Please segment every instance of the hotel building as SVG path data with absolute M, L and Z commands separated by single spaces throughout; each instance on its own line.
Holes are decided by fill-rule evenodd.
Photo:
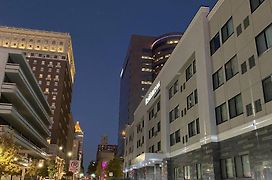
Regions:
M 120 93 L 119 116 L 118 146 L 118 155 L 123 157 L 124 151 L 124 141 L 122 133 L 125 129 L 127 125 L 133 122 L 133 114 L 135 110 L 144 96 L 159 72 L 167 60 L 180 39 L 181 35 L 180 33 L 169 33 L 156 37 L 136 35 L 132 35 L 126 57 L 120 76 Z
M 206 7 L 201 7 L 191 22 L 168 60 L 160 72 L 134 113 L 134 121 L 126 128 L 124 171 L 128 177 L 136 179 L 171 179 L 175 180 L 182 179 L 209 179 L 213 180 L 230 179 L 255 179 L 272 180 L 272 80 L 272 50 L 272 0 L 219 0 L 211 11 Z
M 71 112 L 72 89 L 74 81 L 75 71 L 74 59 L 73 54 L 71 38 L 69 34 L 67 33 L 52 32 L 28 29 L 6 27 L 0 26 L 0 47 L 11 49 L 19 49 L 24 53 L 29 64 L 36 78 L 38 83 L 49 103 L 53 116 L 53 124 L 50 129 L 51 135 L 50 144 L 51 142 L 50 150 L 52 154 L 56 154 L 64 158 L 68 151 L 72 151 L 74 132 L 74 124 Z

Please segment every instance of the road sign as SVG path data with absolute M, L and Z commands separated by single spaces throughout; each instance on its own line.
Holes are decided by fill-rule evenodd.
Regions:
M 69 167 L 69 171 L 73 172 L 74 173 L 79 171 L 80 169 L 80 161 L 78 160 L 70 160 Z

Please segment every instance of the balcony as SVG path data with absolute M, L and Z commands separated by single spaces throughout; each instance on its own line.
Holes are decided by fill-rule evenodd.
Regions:
M 42 95 L 42 97 L 38 97 L 39 95 L 34 89 L 33 87 L 28 80 L 28 79 L 30 76 L 34 78 L 33 75 L 34 74 L 31 74 L 27 76 L 28 78 L 26 78 L 26 76 L 23 72 L 21 66 L 20 68 L 19 64 L 13 64 L 7 63 L 5 71 L 5 75 L 9 78 L 10 81 L 16 83 L 17 87 L 19 87 L 20 92 L 25 96 L 23 97 L 27 97 L 28 102 L 34 107 L 37 112 L 42 115 L 42 118 L 47 125 L 52 124 L 52 122 L 48 114 L 50 114 L 52 113 L 47 111 L 51 109 L 50 108 L 43 94 Z M 42 92 L 40 88 L 38 89 L 40 90 L 42 94 Z M 45 101 L 45 104 L 42 102 Z
M 35 142 L 40 146 L 47 148 L 48 147 L 48 143 L 47 143 L 45 138 L 40 135 L 29 123 L 25 118 L 21 116 L 17 110 L 12 104 L 4 103 L 0 103 L 0 117 L 7 122 L 18 132 L 19 132 L 25 136 L 26 137 L 31 137 L 31 141 L 32 139 L 34 143 Z
M 32 106 L 23 95 L 18 88 L 15 83 L 6 83 L 4 82 L 2 86 L 2 96 L 4 96 L 9 102 L 13 104 L 24 117 L 26 117 L 29 122 L 30 123 L 34 126 L 46 137 L 50 136 L 50 132 L 48 128 L 41 118 L 36 112 L 33 108 Z
M 14 139 L 16 145 L 18 145 L 22 148 L 21 151 L 22 152 L 26 152 L 31 155 L 35 157 L 47 159 L 48 157 L 47 153 L 46 153 L 41 149 L 24 137 L 19 133 L 17 132 L 7 125 L 0 125 L 0 135 L 5 133 L 9 133 L 9 134 L 13 135 Z

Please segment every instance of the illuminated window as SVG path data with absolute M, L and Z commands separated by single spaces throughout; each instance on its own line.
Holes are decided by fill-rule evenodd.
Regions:
M 52 68 L 48 68 L 48 72 L 52 72 Z
M 32 69 L 34 72 L 36 69 L 35 65 Z
M 49 93 L 49 88 L 45 88 L 45 93 Z
M 41 86 L 42 82 L 40 79 L 38 82 Z
M 42 60 L 41 65 L 45 65 L 45 61 L 43 61 Z
M 53 62 L 51 60 L 48 65 L 49 67 L 53 67 Z
M 152 72 L 152 69 L 146 68 L 142 68 L 142 71 L 145 72 Z
M 56 96 L 55 95 L 51 98 L 54 100 L 56 100 Z
M 43 74 L 39 74 L 39 78 L 43 78 Z
M 50 85 L 50 81 L 47 81 L 46 84 L 48 87 Z
M 43 66 L 42 68 L 41 66 L 40 71 L 43 72 L 44 70 Z
M 33 64 L 37 64 L 37 60 L 35 60 L 34 59 Z
M 61 67 L 60 61 L 59 63 L 58 61 L 56 67 Z
M 145 84 L 150 85 L 153 83 L 150 81 L 141 81 L 141 84 Z
M 152 57 L 146 56 L 141 56 L 142 59 L 154 59 Z
M 58 82 L 54 82 L 54 86 L 58 86 Z
M 56 69 L 56 73 L 59 73 L 60 70 L 58 69 Z

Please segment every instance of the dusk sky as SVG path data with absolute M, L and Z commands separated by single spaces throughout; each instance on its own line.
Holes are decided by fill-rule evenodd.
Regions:
M 69 32 L 72 38 L 76 67 L 76 80 L 73 91 L 72 109 L 74 120 L 79 120 L 82 128 L 85 132 L 84 143 L 84 164 L 86 169 L 90 160 L 95 159 L 97 145 L 100 141 L 100 137 L 104 134 L 108 135 L 110 143 L 117 144 L 117 137 L 119 106 L 119 75 L 126 53 L 131 34 L 151 35 L 155 36 L 170 32 L 183 32 L 201 5 L 212 7 L 217 0 L 171 0 L 167 1 L 163 0 L 91 0 L 24 0 L 7 0 L 1 2 L 0 10 L 1 14 L 0 19 L 0 25 L 54 31 Z

